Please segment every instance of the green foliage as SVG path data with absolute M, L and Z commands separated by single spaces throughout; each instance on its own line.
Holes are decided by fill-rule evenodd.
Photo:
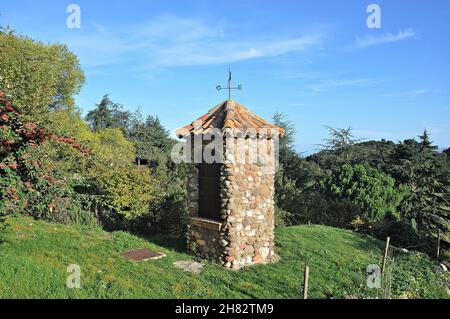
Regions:
M 288 183 L 289 186 L 285 187 L 282 195 L 276 197 L 276 218 L 277 226 L 287 226 L 308 224 L 310 223 L 315 224 L 328 225 L 336 227 L 346 228 L 350 227 L 352 221 L 356 219 L 358 215 L 361 215 L 361 210 L 350 202 L 349 200 L 335 199 L 330 198 L 319 192 L 303 192 L 300 188 L 294 187 L 292 183 Z
M 174 142 L 157 118 L 149 117 L 145 121 L 135 114 L 125 119 L 115 109 L 115 104 L 106 95 L 103 100 L 91 114 L 91 127 L 81 119 L 78 112 L 58 111 L 51 114 L 48 122 L 55 132 L 73 136 L 89 150 L 89 158 L 80 158 L 69 149 L 51 145 L 44 145 L 46 156 L 65 178 L 67 188 L 73 201 L 69 220 L 79 219 L 84 214 L 74 213 L 79 211 L 78 207 L 84 207 L 87 220 L 93 215 L 107 229 L 124 229 L 148 234 L 157 231 L 165 231 L 176 237 L 185 236 L 184 222 L 186 211 L 185 203 L 186 195 L 184 165 L 174 165 L 170 159 L 170 149 Z M 137 157 L 142 165 L 134 165 Z
M 391 262 L 392 276 L 392 295 L 404 298 L 415 299 L 421 298 L 421 296 L 433 294 L 434 288 L 444 284 L 446 281 L 445 277 L 436 276 L 439 271 L 436 266 L 434 267 L 426 267 L 429 263 L 429 259 L 423 254 L 413 252 L 409 254 L 396 254 Z M 401 276 L 403 280 L 395 280 Z
M 171 161 L 170 154 L 172 147 L 176 142 L 170 137 L 169 133 L 155 116 L 149 116 L 144 120 L 139 108 L 136 112 L 131 115 L 128 126 L 123 128 L 126 133 L 128 139 L 133 142 L 136 150 L 136 159 L 138 166 L 144 166 L 149 168 L 157 181 L 158 189 L 157 200 L 150 208 L 149 213 L 131 222 L 131 228 L 135 229 L 141 233 L 151 233 L 162 231 L 174 238 L 184 238 L 186 233 L 187 217 L 187 211 L 186 168 L 184 164 L 176 164 Z
M 325 139 L 325 144 L 318 145 L 324 150 L 333 151 L 341 151 L 346 149 L 361 141 L 354 138 L 352 131 L 350 127 L 346 129 L 337 128 L 333 128 L 329 126 L 325 126 L 329 132 L 329 138 Z
M 169 155 L 172 147 L 176 142 L 169 137 L 169 132 L 162 126 L 158 118 L 153 116 L 148 116 L 145 121 L 139 120 L 139 117 L 133 119 L 132 124 L 127 132 L 129 139 L 134 142 L 138 159 L 142 160 L 148 163 L 151 167 L 155 168 L 161 165 L 166 165 L 170 159 Z
M 307 161 L 316 163 L 321 168 L 325 170 L 332 170 L 337 165 L 346 163 L 351 164 L 364 164 L 378 169 L 384 172 L 388 172 L 389 160 L 395 151 L 397 146 L 394 142 L 383 140 L 379 141 L 367 141 L 355 144 L 344 149 L 328 151 L 327 150 L 321 151 L 311 155 L 306 158 Z
M 88 112 L 86 116 L 86 120 L 91 128 L 95 131 L 102 129 L 109 128 L 121 128 L 126 129 L 129 123 L 131 114 L 127 111 L 122 111 L 123 106 L 121 104 L 115 103 L 111 101 L 108 95 L 105 95 L 95 109 Z
M 90 157 L 84 161 L 74 158 L 72 162 L 65 161 L 68 170 L 72 167 L 77 178 L 73 186 L 77 193 L 89 199 L 87 206 L 106 228 L 113 229 L 125 229 L 147 234 L 157 231 L 164 231 L 175 237 L 185 236 L 184 222 L 186 210 L 185 203 L 186 195 L 184 166 L 172 164 L 169 157 L 171 146 L 174 142 L 157 118 L 149 117 L 144 122 L 139 114 L 134 114 L 120 123 L 118 112 L 114 112 L 114 104 L 106 95 L 103 100 L 92 113 L 90 125 L 94 132 L 79 118 L 79 114 L 64 112 L 56 112 L 51 118 L 52 125 L 57 131 L 72 134 L 90 150 Z M 137 157 L 142 165 L 136 166 L 134 162 Z M 59 157 L 53 157 L 57 163 Z
M 285 131 L 284 135 L 281 137 L 279 143 L 280 152 L 283 153 L 287 150 L 293 148 L 293 146 L 295 139 L 295 128 L 292 122 L 287 119 L 285 114 L 277 112 L 273 116 L 273 121 L 276 126 L 282 127 Z
M 328 158 L 333 166 L 342 164 L 343 163 L 350 163 L 351 159 L 352 152 L 350 151 L 355 144 L 356 144 L 362 141 L 354 138 L 352 131 L 350 127 L 346 129 L 334 128 L 327 126 L 326 127 L 329 132 L 329 138 L 325 139 L 325 144 L 319 144 L 318 146 L 322 151 L 328 155 Z
M 446 154 L 447 158 L 447 160 L 450 160 L 450 148 L 448 148 L 444 150 L 443 153 L 444 154 Z
M 408 186 L 410 190 L 410 194 L 404 201 L 402 205 L 402 217 L 406 220 L 412 220 L 417 223 L 417 227 L 422 236 L 428 240 L 434 240 L 440 230 L 443 241 L 450 243 L 450 187 L 449 178 L 450 176 L 448 164 L 444 156 L 437 153 L 437 149 L 429 139 L 428 133 L 426 131 L 419 138 L 419 142 L 412 140 L 407 140 L 399 145 L 392 159 L 391 174 L 400 182 Z
M 276 203 L 286 224 L 301 224 L 311 222 L 342 227 L 353 227 L 367 232 L 367 226 L 373 226 L 370 232 L 382 238 L 390 236 L 395 244 L 406 246 L 430 247 L 434 249 L 437 234 L 440 230 L 443 246 L 448 248 L 449 232 L 450 171 L 449 158 L 446 151 L 439 153 L 426 132 L 419 137 L 419 141 L 411 139 L 397 144 L 387 140 L 360 142 L 354 139 L 351 130 L 335 129 L 329 128 L 330 136 L 322 147 L 322 151 L 304 158 L 291 149 L 279 154 L 281 165 L 276 178 Z M 352 171 L 356 164 L 379 171 L 369 171 L 369 178 L 362 181 L 352 180 L 355 176 Z M 396 189 L 403 197 L 396 210 L 393 210 L 396 200 L 383 198 Z M 337 180 L 335 186 L 320 187 L 320 181 L 329 181 L 333 178 Z M 380 192 L 380 187 L 385 187 L 384 182 L 377 181 L 378 177 L 388 185 L 387 193 Z M 367 225 L 368 220 L 378 220 L 377 225 Z M 343 165 L 350 165 L 352 170 L 342 171 Z M 383 219 L 385 209 L 392 216 Z M 393 204 L 383 208 L 385 199 Z M 355 191 L 353 187 L 359 188 L 363 193 Z
M 34 120 L 41 122 L 47 116 L 50 109 L 72 109 L 74 105 L 73 95 L 78 93 L 84 81 L 84 76 L 77 57 L 68 50 L 67 46 L 59 44 L 48 45 L 31 39 L 27 37 L 18 35 L 11 31 L 0 30 L 0 86 L 11 98 L 20 111 L 33 116 Z
M 326 178 L 321 183 L 322 192 L 333 198 L 348 200 L 362 211 L 362 222 L 372 225 L 380 222 L 384 220 L 387 214 L 398 217 L 397 208 L 405 195 L 406 191 L 404 187 L 396 187 L 394 179 L 380 171 L 373 168 L 361 165 L 353 165 L 345 164 L 333 170 L 330 177 Z
M 169 132 L 163 127 L 157 117 L 150 116 L 144 121 L 135 121 L 128 131 L 129 139 L 134 142 L 136 149 L 138 163 L 149 167 L 158 181 L 158 193 L 159 203 L 151 208 L 152 223 L 148 223 L 148 218 L 145 218 L 147 222 L 142 222 L 142 220 L 138 220 L 133 224 L 144 225 L 148 225 L 147 230 L 141 228 L 141 232 L 153 232 L 158 230 L 163 230 L 172 237 L 179 238 L 184 238 L 186 233 L 187 217 L 187 211 L 186 168 L 184 164 L 177 164 L 173 163 L 170 157 L 171 148 L 176 142 L 169 137 Z
M 149 205 L 154 197 L 155 189 L 154 181 L 148 170 L 144 168 L 140 169 L 136 168 L 133 163 L 135 156 L 133 144 L 125 138 L 121 130 L 117 129 L 103 129 L 94 134 L 94 139 L 90 140 L 90 145 L 92 152 L 92 158 L 88 164 L 87 175 L 93 186 L 91 190 L 94 194 L 98 194 L 102 206 L 113 208 L 116 213 L 128 218 L 132 218 L 146 213 L 149 209 Z
M 136 144 L 125 136 L 123 128 L 113 128 L 99 129 L 94 133 L 77 115 L 61 112 L 54 116 L 52 123 L 60 126 L 59 131 L 73 130 L 72 134 L 90 150 L 90 156 L 84 163 L 75 158 L 70 166 L 75 167 L 78 180 L 74 187 L 79 193 L 91 198 L 90 209 L 99 215 L 103 223 L 113 224 L 114 228 L 125 228 L 133 219 L 147 218 L 153 222 L 156 218 L 154 210 L 161 205 L 163 189 L 161 178 L 146 166 L 137 167 L 134 163 L 136 156 Z
M 122 215 L 128 219 L 140 216 L 149 212 L 150 205 L 156 197 L 155 182 L 147 169 L 141 169 L 126 167 L 106 167 L 97 170 L 96 180 L 100 185 L 103 196 L 102 204 L 114 208 L 116 213 Z
M 152 204 L 156 199 L 155 180 L 147 168 L 138 169 L 133 163 L 135 156 L 135 149 L 133 143 L 126 139 L 122 130 L 109 128 L 100 130 L 94 133 L 84 126 L 84 131 L 78 131 L 76 136 L 83 141 L 90 151 L 90 155 L 83 167 L 78 166 L 78 182 L 74 187 L 80 194 L 91 195 L 94 205 L 90 208 L 96 210 L 96 214 L 111 210 L 115 213 L 127 219 L 133 218 L 148 213 Z

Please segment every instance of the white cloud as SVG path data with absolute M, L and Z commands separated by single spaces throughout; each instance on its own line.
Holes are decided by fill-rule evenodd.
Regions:
M 184 42 L 171 44 L 167 46 L 157 44 L 153 47 L 153 51 L 149 53 L 150 66 L 170 66 L 193 65 L 220 64 L 231 63 L 243 60 L 265 57 L 274 57 L 289 53 L 304 51 L 317 45 L 318 41 L 315 37 L 305 36 L 303 37 L 288 39 L 273 39 L 248 41 L 236 40 L 229 40 L 206 42 L 201 41 L 195 42 Z
M 261 35 L 251 37 L 242 37 L 238 34 L 226 32 L 226 25 L 219 23 L 209 24 L 202 20 L 182 18 L 172 15 L 162 15 L 148 22 L 116 30 L 109 30 L 102 26 L 98 26 L 88 35 L 75 36 L 67 41 L 69 45 L 80 57 L 83 64 L 90 66 L 98 66 L 126 61 L 132 61 L 142 67 L 148 68 L 231 63 L 244 60 L 265 57 L 274 57 L 290 53 L 301 52 L 320 47 L 323 43 L 325 35 L 321 32 L 316 33 L 282 38 L 275 35 L 271 36 Z
M 387 33 L 380 36 L 376 36 L 368 35 L 362 38 L 357 38 L 352 48 L 358 49 L 359 48 L 365 48 L 384 44 L 397 42 L 405 40 L 411 38 L 415 37 L 416 34 L 412 28 L 409 28 L 405 30 L 400 30 L 397 34 Z
M 427 89 L 420 89 L 416 90 L 401 92 L 385 94 L 382 96 L 389 97 L 416 97 L 418 96 L 427 94 L 432 92 L 431 90 Z
M 309 87 L 312 91 L 317 92 L 324 91 L 322 90 L 341 87 L 356 86 L 362 86 L 377 82 L 373 79 L 367 78 L 345 79 L 335 79 L 329 78 L 331 79 L 326 79 L 316 84 L 310 85 Z

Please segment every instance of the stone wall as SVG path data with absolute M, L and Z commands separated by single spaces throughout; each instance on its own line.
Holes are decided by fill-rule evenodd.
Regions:
M 273 140 L 267 140 L 268 152 L 261 154 L 255 164 L 248 157 L 249 153 L 255 154 L 254 146 L 256 142 L 251 139 L 234 139 L 234 145 L 227 144 L 224 169 L 225 180 L 222 190 L 223 201 L 227 222 L 224 226 L 228 244 L 225 248 L 227 255 L 225 259 L 225 266 L 234 269 L 253 264 L 270 262 L 276 260 L 274 249 L 274 174 Z M 244 161 L 239 156 L 244 149 L 246 157 Z M 244 148 L 239 149 L 243 144 Z
M 202 258 L 217 262 L 220 262 L 223 254 L 223 249 L 220 243 L 220 238 L 223 236 L 220 234 L 222 223 L 217 221 L 207 220 L 206 219 L 193 217 L 190 221 L 190 229 L 188 235 L 188 241 L 190 244 L 189 248 L 191 252 Z
M 228 268 L 237 269 L 255 264 L 272 262 L 278 260 L 274 250 L 274 144 L 272 139 L 266 140 L 267 153 L 260 155 L 256 161 L 243 160 L 237 155 L 242 155 L 242 151 L 249 154 L 254 152 L 255 141 L 247 138 L 227 139 L 225 150 L 225 161 L 221 168 L 220 187 L 222 221 L 211 221 L 198 218 L 198 169 L 194 164 L 190 164 L 189 177 L 189 212 L 191 219 L 188 229 L 188 246 L 191 252 L 201 257 L 218 262 Z

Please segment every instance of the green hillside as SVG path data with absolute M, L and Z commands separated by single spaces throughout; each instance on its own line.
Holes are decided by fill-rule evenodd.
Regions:
M 298 298 L 303 281 L 303 266 L 310 266 L 310 284 L 309 297 L 314 298 L 379 297 L 386 296 L 382 289 L 370 289 L 366 287 L 366 269 L 369 264 L 380 263 L 384 243 L 370 237 L 349 231 L 322 226 L 305 226 L 277 229 L 276 233 L 278 252 L 282 259 L 276 264 L 258 266 L 236 272 L 229 271 L 207 261 L 201 274 L 186 273 L 172 265 L 177 260 L 192 260 L 192 257 L 182 252 L 182 244 L 171 242 L 160 237 L 145 239 L 123 232 L 108 233 L 100 229 L 81 226 L 69 226 L 44 222 L 22 217 L 11 217 L 8 221 L 6 240 L 0 247 L 0 298 Z M 447 298 L 444 273 L 440 271 L 439 266 L 421 254 L 396 251 L 390 266 L 392 270 L 391 297 L 428 298 Z M 168 257 L 158 260 L 136 263 L 125 260 L 121 255 L 125 250 L 143 247 L 165 253 Z M 66 289 L 66 269 L 69 264 L 81 265 L 81 289 Z

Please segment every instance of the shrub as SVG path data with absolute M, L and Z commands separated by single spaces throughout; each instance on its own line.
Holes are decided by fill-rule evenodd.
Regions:
M 349 227 L 351 222 L 359 215 L 361 214 L 361 210 L 353 204 L 348 199 L 331 198 L 317 190 L 311 189 L 303 189 L 296 186 L 296 183 L 288 178 L 284 178 L 284 183 L 277 177 L 276 184 L 277 189 L 275 198 L 276 204 L 275 218 L 276 222 L 276 226 L 287 226 L 311 223 L 326 225 L 337 227 Z
M 95 169 L 98 176 L 96 176 L 94 181 L 100 194 L 98 203 L 105 207 L 111 207 L 117 214 L 121 215 L 127 219 L 131 219 L 148 213 L 150 209 L 150 205 L 156 197 L 155 181 L 150 174 L 147 168 L 143 168 L 139 169 L 135 167 L 113 167 L 107 166 Z
M 124 217 L 126 219 L 131 219 L 146 214 L 150 211 L 151 205 L 157 200 L 156 191 L 155 179 L 148 168 L 144 167 L 138 169 L 133 163 L 135 156 L 135 152 L 134 145 L 129 141 L 125 137 L 120 129 L 104 129 L 95 133 L 91 133 L 86 141 L 91 151 L 91 156 L 88 161 L 84 175 L 84 181 L 76 188 L 80 192 L 93 195 L 95 203 L 100 212 L 106 212 L 109 210 Z
M 344 164 L 333 170 L 330 176 L 324 179 L 321 183 L 322 192 L 331 198 L 350 201 L 353 205 L 361 210 L 361 220 L 369 226 L 379 223 L 388 215 L 399 218 L 397 208 L 408 191 L 403 186 L 397 187 L 393 178 L 376 169 L 362 165 L 354 165 Z
M 73 139 L 62 137 L 48 132 L 32 121 L 30 117 L 19 112 L 17 108 L 4 99 L 4 93 L 0 92 L 0 207 L 0 211 L 4 215 L 11 213 L 26 213 L 40 217 L 53 211 L 52 201 L 61 191 L 61 181 L 56 178 L 51 166 L 45 164 L 40 154 L 40 148 L 45 141 L 52 140 L 58 143 L 64 143 L 86 155 L 86 150 Z
M 94 217 L 102 224 L 109 229 L 124 229 L 131 219 L 151 213 L 151 208 L 158 205 L 159 200 L 156 190 L 156 179 L 148 168 L 143 166 L 140 170 L 133 164 L 135 157 L 135 148 L 132 142 L 126 139 L 122 130 L 110 128 L 92 132 L 88 125 L 81 118 L 79 113 L 67 111 L 58 111 L 51 114 L 49 125 L 56 132 L 73 136 L 89 150 L 89 156 L 82 158 L 64 145 L 44 144 L 40 149 L 45 153 L 45 157 L 64 180 L 67 187 L 68 196 L 71 200 L 73 207 L 68 207 L 65 213 L 60 216 L 63 220 L 76 221 L 90 220 Z

